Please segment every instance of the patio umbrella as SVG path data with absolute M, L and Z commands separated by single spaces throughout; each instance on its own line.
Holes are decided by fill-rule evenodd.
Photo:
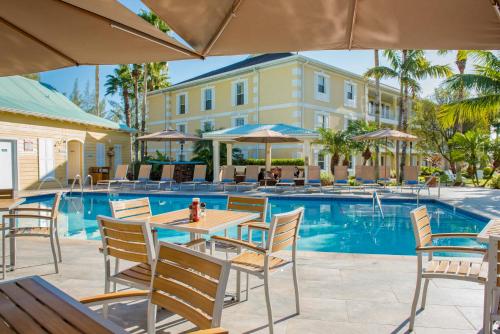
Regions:
M 137 140 L 146 141 L 169 142 L 169 158 L 172 159 L 172 141 L 180 142 L 191 141 L 197 141 L 202 139 L 199 137 L 171 129 L 166 129 L 162 131 L 142 136 L 138 137 Z
M 37 72 L 78 65 L 117 64 L 139 63 L 193 58 L 200 56 L 153 26 L 115 0 L 14 0 L 16 1 L 1 1 L 0 20 L 0 43 L 2 50 L 0 54 L 0 76 Z
M 325 0 L 220 0 L 216 1 L 198 0 L 143 0 L 143 2 L 165 21 L 178 34 L 203 56 L 311 50 L 342 49 L 498 49 L 500 45 L 500 25 L 498 0 Z
M 276 143 L 296 142 L 300 142 L 300 140 L 296 138 L 283 134 L 279 132 L 267 129 L 262 129 L 234 139 L 235 141 L 249 143 L 265 143 L 266 147 L 266 156 L 265 160 L 266 162 L 266 171 L 270 171 L 271 167 L 271 144 Z

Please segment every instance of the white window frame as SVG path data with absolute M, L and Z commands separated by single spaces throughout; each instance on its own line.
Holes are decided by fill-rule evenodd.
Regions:
M 188 113 L 189 111 L 189 97 L 187 92 L 181 92 L 183 93 L 178 93 L 176 96 L 176 114 L 179 115 L 184 115 Z M 185 112 L 183 113 L 180 112 L 180 100 L 181 96 L 184 96 L 185 98 Z
M 201 89 L 200 110 L 203 111 L 211 111 L 215 110 L 215 88 L 212 86 L 208 87 L 204 87 Z M 211 100 L 212 102 L 211 109 L 206 109 L 206 103 L 205 96 L 205 92 L 207 91 L 210 90 L 212 94 L 212 98 Z
M 314 114 L 314 129 L 322 128 L 328 128 L 330 127 L 330 123 L 329 114 L 328 112 L 318 111 L 317 110 Z M 318 119 L 320 117 L 324 117 L 325 123 L 326 124 L 319 124 Z
M 232 126 L 235 127 L 239 125 L 236 125 L 236 120 L 239 119 L 243 119 L 244 121 L 244 125 L 247 125 L 248 123 L 248 116 L 233 116 L 232 119 Z
M 345 107 L 356 108 L 357 104 L 357 84 L 349 80 L 345 80 L 344 83 L 344 105 Z M 352 87 L 352 99 L 349 99 L 347 94 L 348 92 L 348 86 Z
M 183 133 L 187 133 L 188 131 L 188 126 L 186 122 L 180 122 L 176 124 L 176 130 L 180 132 L 183 132 L 180 129 L 181 126 L 184 126 L 184 130 L 185 129 Z
M 56 166 L 55 155 L 55 146 L 54 148 L 55 143 L 54 139 L 48 138 L 38 138 L 38 150 L 39 176 L 39 180 L 43 180 L 45 178 L 50 177 L 55 178 L 55 170 Z
M 248 92 L 248 80 L 246 79 L 240 79 L 232 82 L 231 89 L 231 94 L 232 106 L 243 106 L 247 104 L 248 104 L 249 99 Z M 236 93 L 237 89 L 237 84 L 240 84 L 238 83 L 242 83 L 244 88 L 243 91 L 244 95 L 243 96 L 244 103 L 240 105 L 237 104 L 237 97 Z
M 200 129 L 203 131 L 205 131 L 205 123 L 210 122 L 211 124 L 211 128 L 214 129 L 215 129 L 215 120 L 213 119 L 202 119 L 200 122 Z
M 323 72 L 315 72 L 314 75 L 314 95 L 315 99 L 321 101 L 326 102 L 330 102 L 330 76 Z M 319 83 L 319 79 L 320 77 L 324 77 L 325 81 L 325 91 L 326 92 L 322 93 L 318 91 Z

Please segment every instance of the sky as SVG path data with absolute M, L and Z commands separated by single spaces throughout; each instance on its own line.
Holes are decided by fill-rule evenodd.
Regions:
M 373 50 L 353 50 L 351 51 L 318 51 L 300 52 L 300 54 L 361 75 L 369 68 L 373 66 Z M 240 56 L 229 56 L 209 57 L 204 60 L 185 60 L 169 62 L 169 74 L 170 82 L 173 84 L 203 73 L 228 65 L 246 58 L 249 55 L 242 55 Z M 51 85 L 61 92 L 69 95 L 72 91 L 75 80 L 78 79 L 79 87 L 82 91 L 89 82 L 91 92 L 94 90 L 94 78 L 95 66 L 79 66 L 45 72 L 41 73 L 41 81 Z M 454 53 L 451 52 L 444 56 L 437 55 L 435 51 L 427 51 L 427 58 L 434 64 L 451 64 L 454 71 Z M 442 79 L 427 79 L 421 81 L 422 89 L 422 96 L 427 97 L 431 95 L 436 87 L 442 82 Z M 100 89 L 101 99 L 104 97 L 106 76 L 112 73 L 115 65 L 100 65 Z M 118 0 L 124 5 L 132 11 L 137 12 L 141 10 L 147 10 L 147 7 L 138 0 Z M 396 87 L 398 86 L 397 81 L 383 79 L 383 83 Z M 106 99 L 118 100 L 118 96 L 107 96 Z M 382 65 L 386 65 L 385 60 L 381 56 L 381 61 Z M 180 38 L 174 34 L 174 37 Z

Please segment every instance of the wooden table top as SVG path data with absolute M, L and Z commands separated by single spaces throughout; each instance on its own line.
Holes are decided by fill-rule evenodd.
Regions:
M 500 219 L 492 219 L 481 231 L 478 235 L 477 239 L 482 242 L 486 242 L 487 244 L 490 235 L 500 235 Z
M 223 230 L 229 227 L 260 218 L 258 213 L 235 211 L 207 209 L 206 212 L 206 216 L 201 218 L 199 222 L 189 222 L 189 208 L 157 215 L 150 217 L 150 224 L 154 227 L 200 234 L 210 234 L 217 231 Z
M 11 199 L 0 199 L 0 211 L 8 211 L 16 207 L 21 204 L 25 201 L 25 198 L 15 198 Z
M 91 334 L 112 333 L 126 333 L 126 331 L 110 321 L 105 319 L 38 276 L 32 276 L 9 281 L 0 284 L 0 333 L 28 333 L 32 334 L 45 333 L 87 333 Z

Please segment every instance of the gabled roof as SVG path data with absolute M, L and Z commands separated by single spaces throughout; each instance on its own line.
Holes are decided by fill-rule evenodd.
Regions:
M 65 96 L 49 85 L 20 76 L 12 76 L 8 77 L 0 77 L 0 111 L 3 111 L 57 120 L 77 123 L 105 128 L 115 130 L 136 131 L 126 126 L 94 115 L 86 112 L 74 104 Z
M 288 52 L 284 53 L 271 53 L 254 56 L 250 56 L 243 60 L 232 64 L 197 76 L 175 84 L 178 85 L 205 78 L 244 68 L 254 66 L 263 63 L 284 58 L 289 57 L 294 55 L 291 53 Z
M 301 139 L 317 139 L 319 136 L 318 132 L 311 130 L 303 128 L 285 124 L 280 123 L 278 124 L 249 124 L 241 126 L 235 127 L 204 133 L 203 136 L 204 139 L 231 139 L 246 135 L 253 132 L 266 129 L 278 132 L 287 135 L 291 137 L 295 137 Z

